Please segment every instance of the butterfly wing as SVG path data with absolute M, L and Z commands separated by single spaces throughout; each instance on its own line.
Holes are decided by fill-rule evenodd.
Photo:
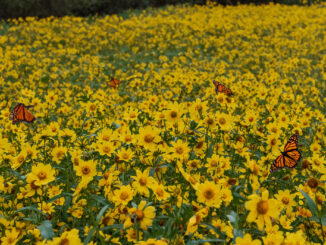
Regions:
M 274 171 L 285 167 L 285 160 L 283 155 L 280 155 L 280 156 L 276 158 L 274 162 L 272 164 L 270 168 L 270 172 L 274 172 Z
M 19 116 L 23 110 L 24 106 L 24 104 L 20 103 L 12 110 L 12 111 L 9 116 L 9 120 L 12 120 L 13 122 L 13 124 L 20 122 L 21 120 Z
M 293 168 L 297 165 L 298 161 L 301 159 L 301 155 L 300 151 L 296 150 L 292 150 L 292 151 L 287 152 L 285 156 L 284 155 L 285 159 L 285 163 L 286 167 Z
M 120 82 L 118 79 L 112 78 L 109 83 L 110 86 L 114 88 L 118 87 L 117 86 Z
M 301 153 L 298 149 L 298 134 L 295 134 L 291 136 L 286 145 L 284 149 L 284 153 L 283 154 L 285 158 L 285 165 L 290 168 L 292 168 L 296 166 L 298 162 L 301 158 Z
M 25 106 L 24 104 L 20 103 L 13 109 L 13 110 L 10 114 L 8 119 L 13 121 L 13 124 L 20 122 L 25 121 L 29 123 L 33 122 L 35 119 L 35 117 L 26 109 L 34 106 Z
M 298 148 L 298 134 L 293 134 L 295 135 L 292 135 L 285 146 L 284 151 L 284 153 L 294 150 L 297 150 Z
M 290 168 L 294 168 L 297 164 L 298 162 L 301 158 L 301 153 L 298 149 L 298 134 L 293 134 L 288 141 L 285 146 L 284 151 L 281 156 L 280 156 L 272 163 L 270 171 L 272 172 L 278 169 L 286 167 Z
M 232 91 L 224 85 L 221 83 L 217 81 L 213 81 L 213 83 L 215 86 L 215 92 L 217 93 L 221 92 L 227 95 L 228 96 L 232 95 Z
M 24 107 L 23 115 L 24 117 L 24 121 L 29 122 L 27 123 L 32 123 L 35 119 L 35 117 L 31 114 L 33 113 L 31 113 L 27 110 L 28 109 Z

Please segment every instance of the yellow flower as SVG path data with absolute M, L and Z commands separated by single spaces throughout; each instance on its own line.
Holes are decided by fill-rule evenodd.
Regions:
M 222 202 L 221 197 L 221 190 L 220 186 L 214 183 L 209 181 L 205 181 L 204 183 L 198 185 L 197 190 L 196 188 L 197 201 L 203 203 L 209 207 L 212 207 L 219 208 Z
M 149 168 L 142 172 L 138 169 L 136 169 L 136 176 L 133 177 L 135 181 L 132 184 L 133 188 L 139 193 L 146 196 L 147 198 L 149 195 L 149 189 L 147 189 L 155 183 L 155 179 L 154 181 L 153 177 L 149 176 L 149 172 L 150 170 Z
M 54 207 L 51 203 L 47 203 L 43 201 L 44 202 L 42 202 L 38 204 L 39 210 L 40 210 L 44 213 L 50 215 L 54 212 Z
M 179 104 L 177 103 L 175 103 L 170 105 L 168 110 L 166 112 L 166 118 L 168 123 L 175 123 L 179 121 L 181 117 L 183 112 Z
M 133 199 L 134 195 L 133 189 L 129 186 L 122 186 L 121 188 L 114 191 L 113 201 L 115 202 L 116 206 L 121 205 L 125 206 Z
M 152 184 L 151 188 L 153 191 L 156 197 L 159 201 L 163 201 L 168 199 L 170 196 L 165 190 L 163 185 L 161 184 L 156 183 Z
M 55 148 L 54 148 L 52 152 L 53 160 L 57 163 L 59 164 L 60 162 L 64 157 L 67 152 L 67 148 L 65 147 L 57 147 Z
M 146 149 L 152 151 L 153 151 L 157 148 L 156 143 L 158 143 L 161 139 L 161 137 L 159 135 L 160 131 L 157 129 L 150 126 L 148 126 L 140 128 L 139 133 L 138 137 L 137 135 L 138 143 L 138 144 L 142 146 Z
M 137 245 L 168 245 L 168 242 L 161 240 L 159 240 L 151 238 L 146 241 L 140 241 L 135 244 Z
M 280 205 L 280 210 L 283 210 L 283 208 L 291 209 L 293 207 L 297 205 L 297 204 L 294 199 L 296 196 L 296 194 L 291 194 L 289 190 L 284 190 L 286 191 L 280 190 L 279 189 L 278 194 L 275 195 L 276 199 L 279 201 Z
M 73 230 L 63 232 L 61 236 L 59 237 L 54 237 L 52 241 L 48 241 L 47 245 L 55 245 L 68 244 L 81 245 L 83 244 L 80 239 L 78 235 L 79 231 L 76 229 L 71 229 Z
M 1 239 L 1 244 L 11 245 L 15 245 L 19 240 L 20 239 L 19 234 L 20 236 L 20 231 L 14 228 L 10 230 L 5 230 L 5 234 L 4 235 Z
M 234 119 L 231 115 L 224 113 L 218 112 L 216 115 L 217 124 L 218 124 L 221 130 L 226 131 L 231 131 L 233 128 L 234 123 Z
M 141 201 L 138 206 L 137 208 L 133 208 L 129 209 L 126 221 L 125 220 L 124 227 L 125 229 L 133 225 L 134 224 L 139 223 L 141 228 L 145 230 L 147 229 L 147 227 L 151 226 L 154 218 L 155 218 L 155 209 L 153 206 L 149 206 L 145 207 L 146 205 L 146 201 Z
M 76 175 L 81 177 L 84 179 L 88 179 L 89 181 L 93 179 L 93 178 L 97 173 L 96 167 L 96 163 L 94 160 L 86 161 L 85 161 L 81 159 L 80 158 L 79 165 L 75 167 Z
M 134 154 L 134 153 L 131 148 L 125 149 L 126 148 L 122 148 L 118 153 L 117 151 L 117 155 L 120 161 L 124 161 L 128 162 L 129 161 L 133 158 Z
M 137 118 L 139 114 L 139 111 L 136 109 L 131 109 L 127 111 L 124 114 L 124 115 L 123 119 L 129 121 L 135 121 L 139 118 Z
M 129 242 L 133 242 L 134 243 L 138 241 L 136 240 L 141 240 L 143 236 L 143 232 L 135 230 L 136 229 L 131 228 L 127 230 L 127 239 Z
M 259 245 L 261 244 L 260 240 L 254 239 L 256 240 L 252 240 L 251 236 L 249 235 L 251 234 L 245 234 L 243 238 L 239 237 L 236 238 L 236 240 L 235 245 Z
M 55 170 L 53 169 L 52 168 L 50 164 L 45 165 L 41 163 L 38 164 L 33 166 L 32 167 L 32 172 L 27 175 L 28 180 L 31 180 L 28 182 L 32 182 L 33 180 L 33 184 L 39 186 L 45 185 L 55 180 Z
M 190 218 L 187 227 L 187 231 L 186 229 L 185 235 L 188 235 L 190 233 L 195 233 L 197 231 L 199 223 L 201 222 L 203 218 L 207 216 L 209 209 L 210 208 L 204 208 L 200 210 L 195 214 L 195 215 Z
M 298 231 L 294 233 L 289 233 L 291 232 L 286 233 L 286 238 L 284 240 L 283 244 L 286 245 L 293 245 L 291 244 L 302 245 L 307 244 L 309 243 L 306 238 L 302 230 L 298 230 Z
M 178 159 L 187 159 L 188 157 L 189 151 L 190 153 L 190 148 L 189 148 L 187 143 L 179 139 L 178 141 L 173 143 L 172 146 L 171 152 L 172 152 L 175 154 L 172 156 Z
M 274 199 L 269 199 L 268 196 L 269 194 L 267 190 L 266 190 L 262 193 L 261 197 L 255 194 L 249 196 L 249 200 L 245 204 L 245 208 L 250 211 L 247 217 L 247 221 L 250 222 L 255 222 L 260 230 L 262 230 L 263 229 L 265 224 L 271 225 L 271 217 L 275 219 L 277 219 L 278 218 L 279 210 L 277 206 L 277 201 Z
M 98 148 L 98 150 L 101 155 L 105 155 L 110 157 L 113 152 L 114 152 L 115 148 L 112 142 L 104 141 L 100 143 L 97 143 L 96 145 Z
M 244 117 L 244 121 L 243 121 L 240 123 L 246 126 L 252 126 L 257 123 L 257 119 L 258 117 L 257 112 L 256 112 L 252 110 L 248 110 L 247 112 L 246 110 L 246 113 Z

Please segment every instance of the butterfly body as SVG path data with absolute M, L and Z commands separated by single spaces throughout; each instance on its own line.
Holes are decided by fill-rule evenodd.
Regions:
M 219 93 L 223 93 L 227 95 L 228 96 L 229 96 L 233 95 L 232 91 L 223 84 L 219 82 L 214 80 L 213 83 L 215 86 L 215 90 L 216 94 Z
M 30 123 L 32 123 L 35 119 L 35 118 L 28 110 L 28 108 L 34 107 L 32 106 L 27 106 L 22 103 L 19 103 L 12 111 L 9 116 L 9 120 L 13 120 L 13 124 L 25 121 L 25 122 Z
M 117 79 L 116 78 L 112 78 L 109 83 L 110 87 L 116 88 L 121 82 Z
M 270 172 L 273 172 L 279 169 L 286 167 L 290 168 L 294 168 L 302 157 L 301 153 L 298 149 L 298 134 L 294 134 L 288 141 L 284 148 L 284 151 L 280 153 L 282 155 L 278 156 L 272 164 L 270 168 Z

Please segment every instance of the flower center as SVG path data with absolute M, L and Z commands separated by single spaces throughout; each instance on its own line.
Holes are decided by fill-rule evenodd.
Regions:
M 104 154 L 105 153 L 109 153 L 110 151 L 110 147 L 108 146 L 104 146 L 103 149 Z
M 69 239 L 65 238 L 60 241 L 60 245 L 69 245 L 70 244 Z
M 173 111 L 170 113 L 171 118 L 176 118 L 177 116 L 177 112 Z
M 125 192 L 125 191 L 121 193 L 120 196 L 121 201 L 122 200 L 126 200 L 129 196 L 128 192 Z
M 144 137 L 144 141 L 147 143 L 149 143 L 153 142 L 154 137 L 151 135 L 147 135 Z
M 123 155 L 122 153 L 122 158 L 126 160 L 130 159 L 129 158 L 129 154 L 125 153 Z
M 210 166 L 213 167 L 217 166 L 217 161 L 214 160 L 210 162 Z
M 213 119 L 209 118 L 207 121 L 208 126 L 209 125 L 213 125 L 214 121 Z
M 141 210 L 136 210 L 137 219 L 136 217 L 137 222 L 141 221 L 144 217 L 144 212 Z
M 271 141 L 271 145 L 274 145 L 272 146 L 276 145 L 277 141 L 276 139 L 272 139 Z
M 142 176 L 139 180 L 140 185 L 142 186 L 146 186 L 147 184 L 147 178 L 143 177 Z
M 107 141 L 111 140 L 110 139 L 110 136 L 106 135 L 103 135 L 102 138 L 102 140 Z
M 314 178 L 310 178 L 308 181 L 308 186 L 311 188 L 316 188 L 318 185 L 318 181 Z
M 47 175 L 46 174 L 45 172 L 39 172 L 37 175 L 40 180 L 41 180 L 45 179 Z
M 179 147 L 176 147 L 176 153 L 180 154 L 184 154 L 182 153 L 184 152 L 182 147 L 181 146 L 177 146 Z
M 220 124 L 222 125 L 226 124 L 226 120 L 224 118 L 220 118 L 219 121 Z
M 17 160 L 20 164 L 21 163 L 24 161 L 24 156 L 19 156 Z
M 197 149 L 201 149 L 204 144 L 204 142 L 198 142 L 198 144 L 196 146 Z
M 88 175 L 90 172 L 90 170 L 88 166 L 86 166 L 82 168 L 82 172 L 84 175 Z
M 156 192 L 157 195 L 161 197 L 163 197 L 164 193 L 162 189 L 157 189 Z
M 209 189 L 210 190 L 206 190 L 204 193 L 204 197 L 209 200 L 213 198 L 214 196 L 214 192 L 213 191 Z
M 269 208 L 268 202 L 265 200 L 261 200 L 257 205 L 257 209 L 258 213 L 263 215 L 267 213 Z
M 285 205 L 289 204 L 289 198 L 287 197 L 283 197 L 282 199 L 282 203 L 286 204 Z

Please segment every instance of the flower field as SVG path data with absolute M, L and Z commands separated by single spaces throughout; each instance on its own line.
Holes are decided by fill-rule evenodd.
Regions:
M 325 195 L 326 165 L 325 105 L 326 97 L 326 4 L 319 4 L 308 7 L 275 5 L 222 7 L 210 5 L 202 6 L 178 6 L 126 12 L 120 15 L 84 18 L 78 17 L 14 20 L 0 25 L 0 244 L 155 244 L 159 245 L 233 244 L 326 244 L 326 199 Z M 32 123 L 23 122 L 29 112 L 36 116 Z M 21 110 L 23 119 L 18 118 L 20 110 L 14 109 L 21 102 L 27 107 Z

